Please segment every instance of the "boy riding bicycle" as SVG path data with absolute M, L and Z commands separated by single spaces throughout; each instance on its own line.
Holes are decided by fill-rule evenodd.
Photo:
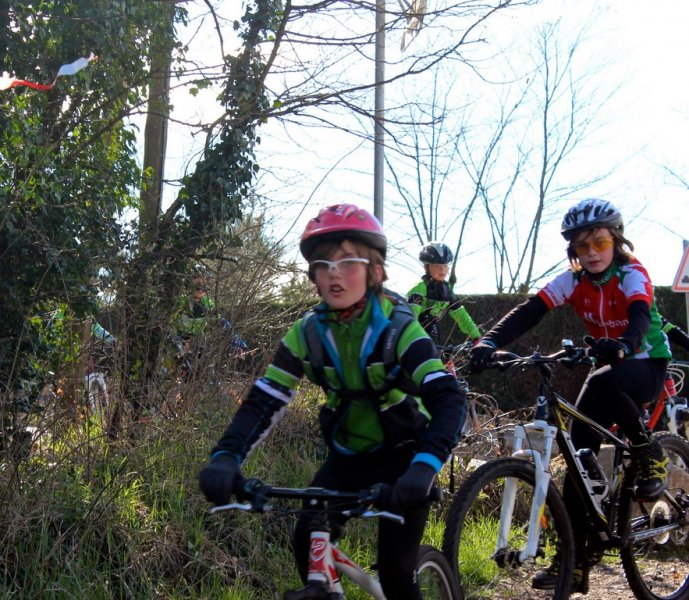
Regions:
M 288 329 L 264 375 L 254 385 L 214 450 L 209 465 L 199 473 L 200 486 L 210 503 L 225 504 L 236 490 L 242 462 L 253 448 L 265 438 L 282 415 L 303 375 L 323 387 L 328 397 L 320 412 L 321 431 L 330 450 L 326 458 L 310 485 L 343 491 L 357 491 L 379 483 L 391 484 L 391 509 L 404 515 L 405 525 L 386 521 L 379 524 L 378 563 L 380 582 L 387 597 L 399 600 L 422 600 L 415 576 L 417 556 L 428 513 L 428 495 L 438 472 L 458 440 L 464 417 L 465 399 L 454 377 L 445 370 L 433 343 L 406 306 L 383 294 L 387 240 L 379 220 L 351 203 L 327 207 L 309 222 L 301 238 L 300 250 L 309 264 L 309 276 L 323 302 Z M 302 580 L 306 583 L 311 516 L 302 516 L 296 526 L 293 543 L 295 558 Z M 344 521 L 337 522 L 332 533 L 333 540 L 339 536 Z
M 448 313 L 461 331 L 476 342 L 480 336 L 480 331 L 465 308 L 454 293 L 446 279 L 449 270 L 449 266 L 453 260 L 453 253 L 447 245 L 436 241 L 432 241 L 425 245 L 420 252 L 419 259 L 424 265 L 425 274 L 417 285 L 409 291 L 407 301 L 428 334 L 435 342 L 439 344 L 439 321 Z
M 604 427 L 609 427 L 616 423 L 631 443 L 632 460 L 637 472 L 636 493 L 639 498 L 655 498 L 665 489 L 668 461 L 657 442 L 653 440 L 641 418 L 643 407 L 657 396 L 664 384 L 666 367 L 671 355 L 654 299 L 652 284 L 645 269 L 629 252 L 634 246 L 624 237 L 622 215 L 611 203 L 600 199 L 587 199 L 570 208 L 562 221 L 561 232 L 568 244 L 567 255 L 572 268 L 557 276 L 534 296 L 514 309 L 486 334 L 472 350 L 470 368 L 479 373 L 490 360 L 495 350 L 509 343 L 536 325 L 549 310 L 565 304 L 571 305 L 593 337 L 590 342 L 599 360 L 599 367 L 588 376 L 577 401 L 578 409 Z M 563 494 L 574 529 L 577 552 L 573 591 L 587 591 L 589 562 L 586 547 L 585 511 L 569 477 L 565 477 Z M 576 449 L 589 448 L 596 453 L 600 450 L 600 438 L 582 423 L 574 422 L 570 436 Z M 554 564 L 533 578 L 533 588 L 546 590 L 554 587 L 558 565 Z

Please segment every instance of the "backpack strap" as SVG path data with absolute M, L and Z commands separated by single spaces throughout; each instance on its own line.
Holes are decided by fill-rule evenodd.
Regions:
M 392 388 L 394 382 L 398 377 L 401 370 L 401 365 L 397 364 L 396 353 L 397 344 L 401 335 L 408 325 L 416 319 L 414 312 L 407 302 L 394 296 L 392 300 L 394 304 L 392 312 L 390 316 L 390 324 L 385 332 L 385 339 L 383 345 L 383 363 L 387 373 L 386 380 L 385 390 Z
M 318 317 L 313 309 L 306 312 L 302 319 L 302 327 L 301 329 L 310 363 L 315 378 L 320 386 L 330 390 L 331 386 L 327 383 L 324 373 L 324 347 L 314 320 Z
M 416 319 L 411 307 L 403 300 L 396 298 L 391 298 L 394 304 L 389 318 L 390 323 L 383 332 L 384 339 L 382 350 L 382 356 L 383 364 L 387 373 L 386 384 L 382 390 L 376 390 L 376 395 L 381 394 L 393 387 L 393 383 L 398 377 L 401 367 L 397 362 L 396 353 L 397 344 L 402 333 L 410 323 Z M 318 384 L 327 389 L 332 389 L 324 376 L 324 346 L 315 321 L 318 317 L 314 310 L 308 310 L 302 319 L 302 331 L 310 364 Z M 342 394 L 345 390 L 332 390 Z M 361 390 L 357 390 L 357 394 L 361 395 Z

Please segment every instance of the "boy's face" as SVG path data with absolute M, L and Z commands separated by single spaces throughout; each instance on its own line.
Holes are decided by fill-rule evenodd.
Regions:
M 314 273 L 315 282 L 319 293 L 324 302 L 334 309 L 344 309 L 356 303 L 367 293 L 367 265 L 363 263 L 353 263 L 339 270 L 331 268 L 317 268 Z M 348 241 L 344 241 L 338 248 L 327 260 L 336 261 L 348 258 L 359 258 L 356 248 Z M 381 269 L 378 264 L 375 268 Z
M 443 282 L 446 278 L 448 274 L 449 270 L 449 264 L 429 264 L 428 267 L 429 274 L 432 279 L 437 282 Z

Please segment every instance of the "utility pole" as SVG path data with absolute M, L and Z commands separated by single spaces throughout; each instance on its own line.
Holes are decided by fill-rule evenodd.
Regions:
M 385 0 L 376 0 L 376 24 L 375 47 L 375 98 L 374 121 L 374 214 L 383 224 L 384 188 L 384 87 L 385 61 Z
M 385 32 L 386 0 L 376 0 L 375 66 L 375 97 L 374 120 L 374 214 L 383 224 L 384 194 L 384 94 L 385 62 Z M 421 29 L 427 9 L 427 0 L 398 0 L 405 14 L 407 26 L 402 38 L 401 50 L 404 51 Z

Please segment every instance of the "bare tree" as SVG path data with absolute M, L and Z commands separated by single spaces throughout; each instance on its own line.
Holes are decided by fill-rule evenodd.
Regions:
M 405 212 L 409 214 L 418 242 L 439 237 L 449 238 L 457 251 L 450 280 L 454 284 L 456 262 L 469 234 L 487 228 L 493 255 L 496 288 L 498 292 L 526 292 L 562 263 L 539 253 L 541 228 L 555 217 L 563 200 L 605 178 L 611 171 L 602 165 L 599 174 L 578 180 L 567 179 L 566 168 L 575 159 L 582 142 L 597 128 L 601 110 L 613 92 L 601 94 L 593 81 L 598 69 L 589 62 L 583 65 L 586 26 L 573 40 L 563 41 L 559 22 L 543 25 L 538 31 L 532 55 L 524 73 L 510 76 L 504 85 L 483 85 L 480 101 L 467 94 L 457 94 L 452 86 L 442 97 L 437 91 L 444 86 L 437 76 L 428 87 L 428 105 L 423 112 L 416 105 L 405 135 L 398 134 L 400 158 L 390 158 L 390 170 Z M 498 96 L 489 112 L 490 100 L 497 90 Z M 472 88 L 465 79 L 463 88 Z

